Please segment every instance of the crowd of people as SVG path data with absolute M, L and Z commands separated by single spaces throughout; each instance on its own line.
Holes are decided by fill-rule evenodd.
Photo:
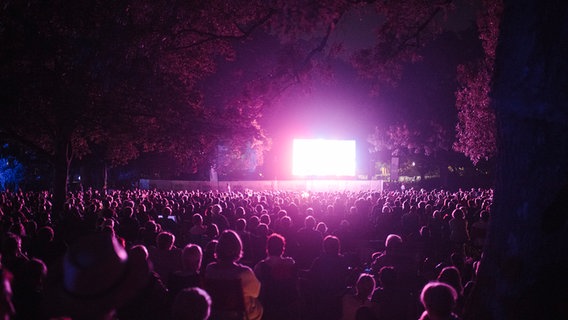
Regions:
M 112 190 L 104 192 L 90 189 L 68 193 L 64 209 L 52 208 L 52 195 L 48 192 L 0 192 L 1 263 L 2 289 L 0 312 L 4 319 L 267 319 L 338 319 L 460 319 L 475 280 L 491 213 L 492 189 L 475 189 L 459 191 L 411 189 L 390 191 L 338 192 L 255 191 L 249 190 L 227 192 L 211 191 Z

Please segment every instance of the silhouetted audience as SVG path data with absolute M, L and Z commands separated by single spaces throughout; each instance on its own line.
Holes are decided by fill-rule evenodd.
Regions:
M 239 307 L 240 312 L 254 318 L 264 313 L 264 319 L 337 319 L 341 318 L 416 320 L 421 312 L 418 297 L 425 284 L 435 279 L 455 287 L 454 316 L 461 316 L 464 302 L 475 282 L 475 274 L 484 244 L 492 199 L 492 190 L 450 191 L 405 189 L 390 191 L 367 191 L 315 192 L 277 191 L 215 192 L 211 191 L 109 190 L 102 191 L 90 189 L 69 192 L 65 207 L 60 210 L 52 207 L 52 195 L 48 192 L 0 192 L 1 268 L 6 281 L 1 311 L 11 319 L 44 319 L 61 316 L 71 319 L 167 319 L 174 316 L 175 296 L 189 288 L 222 288 L 224 303 Z M 364 269 L 375 277 L 378 283 L 370 305 L 342 307 L 343 300 L 364 301 L 349 291 Z M 218 248 L 219 238 L 234 228 L 241 242 L 225 239 L 226 244 Z M 209 293 L 212 300 L 212 319 L 229 315 L 215 310 L 219 292 Z M 94 232 L 109 238 L 105 241 L 93 240 L 87 245 L 83 237 Z M 136 284 L 122 279 L 137 270 L 142 272 Z M 204 295 L 194 289 L 190 295 L 202 302 Z M 227 252 L 227 247 L 235 249 L 221 261 L 217 258 Z M 82 281 L 65 279 L 64 274 L 72 274 Z M 84 301 L 96 289 L 96 300 Z M 197 311 L 208 304 L 196 302 Z M 177 311 L 193 309 L 188 304 Z M 211 284 L 220 279 L 221 287 Z M 423 316 L 433 318 L 434 312 Z M 207 266 L 212 266 L 208 278 Z

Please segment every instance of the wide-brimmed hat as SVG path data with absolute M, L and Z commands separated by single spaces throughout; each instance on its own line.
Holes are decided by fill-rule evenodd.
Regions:
M 99 232 L 84 236 L 69 247 L 60 264 L 54 266 L 49 270 L 48 282 L 45 289 L 44 308 L 48 316 L 69 316 L 74 318 L 91 317 L 100 314 L 106 314 L 112 310 L 118 308 L 135 296 L 139 289 L 145 286 L 148 280 L 149 270 L 147 261 L 140 255 L 133 255 L 129 256 L 124 247 L 119 244 L 115 236 L 110 232 Z

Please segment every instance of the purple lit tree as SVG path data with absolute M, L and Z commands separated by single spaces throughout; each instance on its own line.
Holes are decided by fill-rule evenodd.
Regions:
M 0 10 L 0 97 L 2 108 L 0 127 L 1 138 L 12 140 L 33 149 L 52 163 L 55 173 L 55 208 L 61 208 L 66 192 L 70 166 L 73 160 L 86 156 L 93 151 L 109 165 L 123 164 L 147 151 L 168 152 L 191 170 L 216 150 L 217 141 L 228 141 L 233 150 L 244 150 L 254 141 L 255 150 L 263 151 L 264 133 L 255 121 L 260 115 L 244 105 L 239 112 L 226 112 L 227 107 L 205 108 L 199 82 L 213 73 L 218 59 L 231 59 L 233 52 L 230 41 L 246 38 L 271 12 L 259 10 L 250 15 L 251 6 L 229 5 L 224 1 L 167 3 L 151 1 L 108 2 L 104 1 L 79 2 L 59 1 L 52 3 L 33 1 L 6 1 Z
M 460 86 L 456 93 L 456 106 L 458 110 L 458 122 L 456 126 L 456 136 L 457 140 L 454 144 L 454 149 L 466 155 L 475 165 L 482 159 L 486 160 L 493 157 L 496 152 L 496 122 L 495 113 L 489 93 L 494 70 L 495 56 L 499 31 L 499 26 L 503 8 L 502 0 L 483 0 L 478 15 L 477 24 L 485 55 L 483 59 L 458 67 L 458 82 Z

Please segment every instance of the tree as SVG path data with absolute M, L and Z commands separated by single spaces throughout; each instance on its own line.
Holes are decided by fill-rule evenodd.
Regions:
M 235 146 L 252 140 L 261 146 L 264 138 L 262 131 L 255 123 L 258 113 L 224 113 L 224 108 L 204 109 L 199 82 L 215 71 L 216 58 L 231 58 L 233 51 L 229 42 L 246 36 L 271 14 L 261 10 L 249 12 L 250 6 L 228 5 L 223 0 L 206 3 L 180 1 L 168 4 L 151 1 L 130 1 L 120 2 L 92 1 L 88 2 L 58 1 L 50 3 L 31 1 L 7 1 L 0 10 L 0 101 L 3 115 L 0 121 L 0 132 L 3 138 L 12 140 L 36 150 L 52 163 L 55 173 L 54 189 L 56 198 L 54 208 L 61 208 L 64 199 L 71 162 L 96 150 L 110 164 L 123 164 L 144 152 L 153 151 L 169 152 L 182 162 L 196 165 L 215 149 L 217 140 L 234 136 Z M 239 123 L 239 133 L 228 130 Z
M 564 297 L 556 293 L 568 289 L 567 279 L 562 276 L 568 265 L 568 257 L 564 254 L 568 249 L 568 217 L 565 204 L 568 194 L 568 168 L 565 160 L 568 156 L 568 134 L 566 130 L 568 123 L 568 64 L 566 60 L 568 53 L 568 3 L 561 1 L 510 0 L 505 2 L 495 62 L 495 75 L 491 96 L 495 106 L 497 127 L 497 174 L 489 237 L 480 267 L 471 307 L 467 311 L 467 319 L 501 319 L 554 318 L 567 318 Z
M 427 121 L 419 120 L 412 124 L 392 125 L 384 132 L 378 128 L 369 136 L 367 140 L 371 145 L 371 153 L 378 154 L 384 158 L 386 152 L 389 156 L 402 157 L 408 160 L 413 159 L 423 181 L 426 172 L 430 170 L 440 170 L 440 174 L 445 169 L 441 168 L 442 162 L 440 162 L 441 154 L 449 150 L 450 146 L 450 140 L 449 135 L 440 124 L 433 121 Z M 420 161 L 415 160 L 420 159 Z
M 489 93 L 494 72 L 495 52 L 499 31 L 499 25 L 503 8 L 502 1 L 482 0 L 477 23 L 485 55 L 481 60 L 458 66 L 458 80 L 460 87 L 456 93 L 456 106 L 458 110 L 458 122 L 456 126 L 456 136 L 457 140 L 452 148 L 468 156 L 475 165 L 482 159 L 488 159 L 494 157 L 497 148 L 496 139 L 496 124 L 495 113 Z

